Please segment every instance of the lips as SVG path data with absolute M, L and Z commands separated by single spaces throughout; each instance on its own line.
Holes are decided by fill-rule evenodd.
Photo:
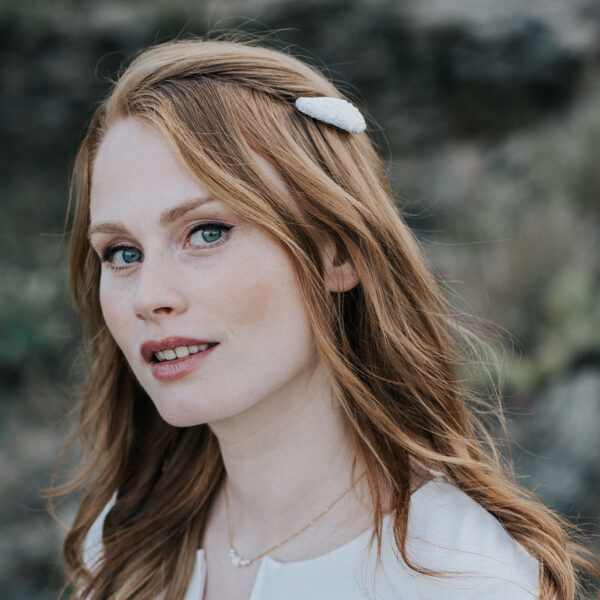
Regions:
M 193 372 L 201 366 L 212 354 L 216 349 L 216 343 L 205 350 L 177 359 L 150 363 L 150 368 L 153 376 L 156 380 L 163 381 L 167 381 L 182 378 Z
M 180 346 L 204 345 L 202 344 L 217 345 L 216 341 L 197 339 L 177 336 L 173 336 L 157 340 L 149 340 L 143 343 L 140 348 L 140 352 L 144 360 L 149 363 L 155 362 L 154 353 L 166 349 L 173 349 Z

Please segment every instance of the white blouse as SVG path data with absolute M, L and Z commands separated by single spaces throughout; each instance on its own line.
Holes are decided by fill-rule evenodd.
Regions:
M 376 541 L 368 550 L 368 543 L 372 530 L 368 530 L 347 543 L 328 553 L 315 558 L 294 562 L 280 562 L 267 556 L 263 557 L 249 600 L 520 600 L 530 600 L 539 596 L 538 577 L 538 562 L 510 537 L 498 520 L 466 494 L 439 475 L 412 493 L 408 529 L 407 553 L 412 562 L 427 569 L 453 571 L 459 574 L 434 577 L 420 574 L 412 570 L 399 558 L 393 536 L 391 514 L 384 516 L 381 563 L 376 565 Z M 104 518 L 114 503 L 114 495 L 89 530 L 84 547 L 84 561 L 92 569 L 102 549 L 102 530 Z M 198 549 L 195 566 L 184 600 L 199 600 L 203 599 L 206 576 L 206 563 L 203 549 Z

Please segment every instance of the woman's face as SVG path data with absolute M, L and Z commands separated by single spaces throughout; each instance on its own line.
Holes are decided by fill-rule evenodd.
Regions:
M 134 119 L 123 119 L 109 129 L 99 149 L 93 170 L 90 206 L 90 240 L 98 256 L 106 258 L 101 267 L 100 301 L 105 323 L 135 374 L 166 422 L 179 427 L 212 422 L 236 415 L 267 398 L 276 398 L 308 375 L 318 362 L 317 351 L 291 259 L 273 237 L 240 218 L 222 202 L 208 198 L 206 191 L 191 175 L 165 139 L 154 127 Z M 156 362 L 153 352 L 161 347 L 180 346 L 161 358 L 182 356 L 173 361 Z M 203 343 L 217 343 L 203 352 Z M 160 342 L 171 337 L 187 339 Z M 154 340 L 159 346 L 143 345 Z M 274 185 L 281 185 L 270 173 Z

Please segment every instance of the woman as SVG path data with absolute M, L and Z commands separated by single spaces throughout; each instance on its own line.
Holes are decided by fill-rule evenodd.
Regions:
M 340 92 L 315 69 L 290 56 L 245 42 L 175 41 L 144 51 L 125 71 L 93 118 L 73 170 L 75 207 L 71 244 L 71 280 L 74 302 L 88 326 L 90 366 L 81 408 L 81 424 L 72 439 L 84 439 L 90 452 L 79 476 L 52 493 L 67 493 L 95 475 L 65 541 L 65 555 L 74 585 L 73 597 L 197 599 L 393 598 L 462 599 L 575 598 L 574 564 L 595 569 L 566 539 L 565 522 L 512 482 L 461 383 L 458 335 L 465 332 L 452 316 L 417 244 L 395 207 L 385 173 L 357 109 L 343 102 Z

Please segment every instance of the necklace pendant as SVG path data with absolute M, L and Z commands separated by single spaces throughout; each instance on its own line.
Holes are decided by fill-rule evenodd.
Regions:
M 230 548 L 228 553 L 231 559 L 233 566 L 240 567 L 245 567 L 249 565 L 252 561 L 247 559 L 244 559 L 240 556 L 237 553 L 234 548 Z

